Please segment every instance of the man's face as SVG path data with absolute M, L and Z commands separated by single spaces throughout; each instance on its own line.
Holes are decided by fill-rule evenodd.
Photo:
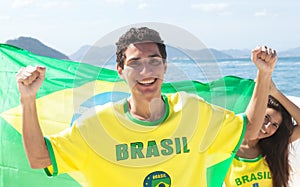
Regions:
M 134 96 L 147 98 L 151 99 L 152 98 L 161 96 L 161 86 L 163 82 L 164 74 L 166 70 L 166 64 L 163 63 L 163 60 L 156 44 L 151 42 L 142 43 L 130 44 L 125 52 L 124 69 L 119 66 L 117 68 L 120 77 L 121 77 L 127 82 L 131 90 L 131 94 Z

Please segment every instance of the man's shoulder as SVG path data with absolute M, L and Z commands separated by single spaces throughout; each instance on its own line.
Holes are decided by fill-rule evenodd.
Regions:
M 113 110 L 122 110 L 122 109 L 124 105 L 124 100 L 120 100 L 120 101 L 113 102 L 109 102 L 101 105 L 96 105 L 92 107 L 91 107 L 83 112 L 81 116 L 78 119 L 82 121 L 83 120 L 92 119 L 90 118 L 99 117 L 97 116 L 109 113 Z
M 194 100 L 206 102 L 205 101 L 202 97 L 199 96 L 195 93 L 196 94 L 192 93 L 188 93 L 184 91 L 179 91 L 179 92 L 168 94 L 166 94 L 169 99 L 172 100 Z
M 210 103 L 201 97 L 196 94 L 184 92 L 185 91 L 181 91 L 179 92 L 174 93 L 170 94 L 167 94 L 168 100 L 168 102 L 172 105 L 179 105 L 177 104 L 186 105 L 192 105 L 197 104 L 198 107 L 207 108 L 215 113 L 221 113 L 225 115 L 229 115 L 228 114 L 235 116 L 236 115 L 235 112 L 232 111 L 220 106 Z

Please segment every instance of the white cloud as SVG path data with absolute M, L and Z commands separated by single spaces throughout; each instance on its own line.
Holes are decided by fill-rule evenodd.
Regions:
M 254 16 L 259 17 L 264 17 L 268 15 L 267 11 L 264 9 L 263 11 L 255 12 Z
M 66 1 L 43 1 L 38 4 L 37 5 L 38 7 L 47 9 L 56 8 L 68 8 L 73 5 L 71 4 L 73 3 Z
M 148 5 L 148 4 L 144 2 L 142 4 L 141 2 L 138 6 L 138 9 L 143 9 L 149 6 Z
M 264 10 L 256 12 L 254 14 L 255 17 L 265 17 L 269 16 L 272 17 L 270 16 L 275 17 L 278 15 L 276 14 L 274 14 L 270 12 L 268 12 L 265 8 Z
M 0 21 L 5 21 L 10 19 L 10 17 L 8 16 L 1 16 L 0 14 Z
M 126 0 L 105 0 L 105 2 L 109 3 L 107 4 L 120 5 L 124 5 L 126 2 Z
M 196 3 L 198 4 L 193 4 L 192 3 L 191 8 L 201 10 L 207 12 L 218 12 L 225 11 L 225 10 L 228 6 L 228 4 L 224 3 Z
M 14 0 L 12 4 L 12 7 L 15 8 L 21 8 L 30 6 L 34 4 L 34 0 Z
M 34 7 L 32 6 L 45 9 L 58 8 L 66 8 L 70 7 L 74 3 L 67 1 L 52 1 L 34 0 L 14 0 L 12 6 L 14 8 L 15 8 Z
M 228 16 L 232 15 L 232 12 L 228 11 L 223 11 L 225 12 L 220 12 L 219 15 L 224 16 Z

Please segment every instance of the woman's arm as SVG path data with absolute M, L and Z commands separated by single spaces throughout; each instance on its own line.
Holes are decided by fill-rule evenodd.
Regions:
M 262 126 L 265 114 L 267 107 L 268 97 L 270 84 L 273 70 L 277 61 L 277 56 L 276 51 L 269 48 L 265 46 L 255 48 L 252 52 L 252 56 L 251 57 L 253 62 L 256 66 L 258 70 L 257 73 L 256 82 L 253 94 L 249 104 L 247 108 L 246 113 L 248 121 L 246 129 L 245 137 L 244 138 L 248 140 L 252 140 L 257 138 L 260 130 Z
M 300 108 L 287 98 L 276 86 L 273 81 L 271 81 L 270 90 L 270 95 L 271 95 L 277 99 L 281 104 L 281 105 L 285 107 L 286 111 L 287 110 L 297 123 L 297 126 L 295 126 L 291 139 L 292 142 L 295 141 L 300 138 L 300 126 L 299 128 L 300 120 Z

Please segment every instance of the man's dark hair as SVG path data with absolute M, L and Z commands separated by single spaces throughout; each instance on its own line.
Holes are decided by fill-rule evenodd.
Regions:
M 117 43 L 116 44 L 117 48 L 116 53 L 117 58 L 116 60 L 118 65 L 122 68 L 124 68 L 124 61 L 126 57 L 125 57 L 124 53 L 130 44 L 148 42 L 152 42 L 156 43 L 159 49 L 159 50 L 164 62 L 165 62 L 166 58 L 167 58 L 166 49 L 165 45 L 158 32 L 152 29 L 150 29 L 146 27 L 142 27 L 138 28 L 132 28 L 120 37 Z

